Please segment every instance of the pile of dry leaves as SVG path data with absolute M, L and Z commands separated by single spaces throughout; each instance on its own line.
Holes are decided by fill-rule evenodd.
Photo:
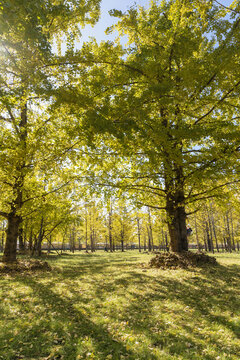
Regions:
M 28 259 L 26 260 L 20 260 L 16 262 L 12 263 L 4 263 L 0 262 L 0 273 L 13 273 L 18 272 L 33 271 L 38 270 L 51 271 L 52 269 L 48 262 L 34 259 Z
M 177 253 L 160 253 L 158 254 L 150 260 L 149 265 L 150 267 L 154 267 L 164 269 L 169 269 L 184 268 L 201 266 L 205 264 L 210 264 L 214 265 L 217 264 L 216 258 L 215 258 L 204 253 L 200 253 L 200 252 L 195 253 L 188 251 L 187 252 Z

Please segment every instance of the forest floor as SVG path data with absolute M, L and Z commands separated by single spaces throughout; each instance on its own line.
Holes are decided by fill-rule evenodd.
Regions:
M 139 254 L 136 250 L 123 253 L 108 253 L 98 252 L 94 254 L 77 253 L 64 255 L 60 257 L 53 255 L 47 258 L 53 271 L 42 271 L 0 274 L 0 359 L 7 360 L 25 359 L 52 360 L 56 359 L 71 360 L 83 359 L 116 360 L 146 360 L 150 359 L 169 360 L 240 360 L 240 253 L 216 254 L 219 265 L 192 269 L 162 270 L 143 266 L 153 257 L 147 254 Z

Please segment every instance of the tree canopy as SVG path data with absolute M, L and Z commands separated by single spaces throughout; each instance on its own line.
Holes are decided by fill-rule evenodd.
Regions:
M 195 212 L 198 203 L 216 196 L 223 190 L 233 191 L 239 180 L 239 89 L 240 85 L 239 58 L 239 42 L 240 30 L 239 3 L 234 3 L 228 8 L 211 1 L 152 1 L 148 9 L 134 6 L 125 13 L 112 9 L 111 15 L 119 18 L 118 23 L 107 31 L 118 30 L 119 40 L 98 44 L 93 40 L 76 49 L 76 41 L 80 35 L 80 26 L 87 22 L 94 23 L 99 15 L 99 1 L 90 1 L 32 1 L 8 1 L 1 5 L 0 20 L 1 131 L 2 129 L 0 168 L 1 189 L 4 194 L 0 214 L 8 220 L 7 236 L 4 257 L 5 261 L 13 261 L 16 257 L 16 243 L 27 205 L 34 206 L 31 201 L 37 198 L 45 199 L 48 194 L 66 187 L 69 197 L 76 192 L 75 188 L 83 185 L 91 187 L 86 193 L 101 192 L 104 187 L 110 189 L 119 189 L 130 197 L 138 208 L 143 205 L 165 211 L 170 237 L 171 250 L 177 252 L 189 250 L 186 227 L 188 213 Z M 127 37 L 128 43 L 122 46 L 121 36 Z

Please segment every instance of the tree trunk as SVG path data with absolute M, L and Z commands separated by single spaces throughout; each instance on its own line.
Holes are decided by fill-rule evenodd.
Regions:
M 147 249 L 146 244 L 146 234 L 144 231 L 144 251 L 148 250 Z
M 228 251 L 228 248 L 225 236 L 223 238 L 225 251 Z
M 86 253 L 88 250 L 88 228 L 87 213 L 87 206 L 85 203 L 85 243 Z
M 121 251 L 124 252 L 124 227 L 123 220 L 121 220 Z
M 165 232 L 165 241 L 166 251 L 169 252 L 168 238 L 167 232 Z
M 212 204 L 210 204 L 211 218 L 211 220 L 212 228 L 215 240 L 217 252 L 219 252 L 219 246 L 217 237 L 216 230 L 215 222 L 213 213 Z
M 208 249 L 208 248 L 206 240 L 206 232 L 204 232 L 204 248 L 207 253 Z
M 22 196 L 23 198 L 23 190 L 25 174 L 26 156 L 27 127 L 27 104 L 25 103 L 21 105 L 21 120 L 18 127 L 19 133 L 19 142 L 18 146 L 22 153 L 21 157 L 19 159 L 18 164 L 14 170 L 12 170 L 16 173 L 13 174 L 15 179 L 12 189 L 13 193 L 13 198 L 11 202 L 11 212 L 7 215 L 8 225 L 6 233 L 6 240 L 4 252 L 2 261 L 8 263 L 16 261 L 17 244 L 17 240 L 19 233 L 19 229 L 22 219 L 18 213 L 21 209 L 23 205 Z
M 6 240 L 3 257 L 2 261 L 6 263 L 16 262 L 17 242 L 18 235 L 20 223 L 21 223 L 21 218 L 14 212 L 9 214 L 8 219 L 8 226 L 6 232 Z
M 125 241 L 121 240 L 121 251 L 124 252 L 124 242 Z
M 208 250 L 210 253 L 212 250 L 212 244 L 210 235 L 209 230 L 209 224 L 207 220 L 205 223 L 205 225 L 207 242 Z
M 167 204 L 167 210 L 168 226 L 170 238 L 170 245 L 171 251 L 175 252 L 179 252 L 188 251 L 187 229 L 186 228 L 186 216 L 185 209 L 183 205 L 177 206 L 179 207 L 174 206 L 174 202 L 170 203 L 169 201 Z
M 166 206 L 167 220 L 170 238 L 170 247 L 171 251 L 175 252 L 179 252 L 188 251 L 188 247 L 187 230 L 186 223 L 185 200 L 184 192 L 183 175 L 183 170 L 181 166 L 177 164 L 173 164 L 173 169 L 169 169 L 169 163 L 165 167 L 166 174 L 165 175 Z M 166 173 L 170 171 L 170 175 Z
M 162 124 L 166 130 L 166 140 L 168 143 L 164 150 L 164 177 L 166 200 L 166 208 L 167 221 L 170 238 L 170 248 L 172 252 L 179 252 L 188 251 L 188 245 L 186 221 L 185 202 L 184 185 L 183 160 L 182 145 L 181 141 L 174 142 L 172 136 L 171 132 L 169 132 L 169 124 L 167 115 L 164 109 L 161 109 Z M 176 106 L 176 115 L 179 111 L 178 106 Z M 172 153 L 174 153 L 174 157 L 172 157 Z
M 41 220 L 39 232 L 38 237 L 36 240 L 36 244 L 35 249 L 36 255 L 40 257 L 42 254 L 42 243 L 44 235 L 43 222 L 44 224 L 44 219 L 42 216 Z
M 109 218 L 108 226 L 109 234 L 109 244 L 110 250 L 112 253 L 114 249 L 115 250 L 114 248 L 112 236 L 112 204 L 110 205 Z
M 232 248 L 234 252 L 236 250 L 235 241 L 234 235 L 233 220 L 232 212 L 231 210 L 230 215 L 231 230 L 232 244 Z
M 94 225 L 95 227 L 94 220 L 94 210 L 93 206 L 90 210 L 90 238 L 91 252 L 95 252 L 95 229 Z
M 18 238 L 19 242 L 19 249 L 22 253 L 23 252 L 25 251 L 25 247 L 23 235 L 22 219 L 21 218 L 21 223 L 19 227 L 19 234 Z
M 200 251 L 200 246 L 198 234 L 198 230 L 196 218 L 196 213 L 194 217 L 195 223 L 195 228 L 196 238 L 198 251 Z
M 94 233 L 91 229 L 90 239 L 91 247 L 91 252 L 95 252 L 94 239 Z
M 32 251 L 33 243 L 33 236 L 32 227 L 31 229 L 29 239 L 29 243 L 28 247 L 30 252 Z
M 231 236 L 230 227 L 229 218 L 229 214 L 227 210 L 226 215 L 226 231 L 227 235 L 226 237 L 227 247 L 229 252 L 232 252 L 232 247 Z
M 2 231 L 1 242 L 1 251 L 5 250 L 4 249 L 4 231 Z
M 150 252 L 153 250 L 154 250 L 153 245 L 153 236 L 152 225 L 151 212 L 149 206 L 148 208 L 148 248 Z
M 140 222 L 139 218 L 137 218 L 137 222 L 138 236 L 138 242 L 139 252 L 141 252 L 141 237 L 140 226 Z
M 207 208 L 208 217 L 209 231 L 210 238 L 211 248 L 212 253 L 214 253 L 214 250 L 213 237 L 212 224 L 210 216 L 209 209 Z
M 149 226 L 147 226 L 148 238 L 148 251 L 151 252 L 152 251 L 152 247 L 151 234 Z
M 165 251 L 165 240 L 164 231 L 162 227 L 162 245 L 161 249 Z

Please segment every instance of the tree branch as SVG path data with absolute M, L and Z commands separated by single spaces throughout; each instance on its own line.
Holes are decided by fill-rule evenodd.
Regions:
M 236 88 L 240 85 L 240 80 L 223 96 L 206 114 L 203 115 L 194 122 L 194 125 L 198 124 L 198 123 L 213 112 L 219 104 L 221 104 L 235 89 Z

